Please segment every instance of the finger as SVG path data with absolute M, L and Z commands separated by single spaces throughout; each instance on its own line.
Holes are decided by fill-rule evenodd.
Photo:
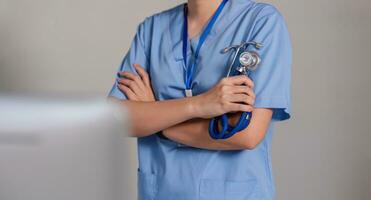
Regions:
M 125 78 L 135 82 L 139 87 L 142 91 L 145 91 L 145 87 L 144 83 L 140 77 L 140 76 L 134 74 L 129 72 L 124 72 L 120 73 L 121 76 Z
M 133 81 L 134 81 L 140 78 L 139 76 L 132 73 L 131 72 L 123 71 L 124 72 L 119 72 L 120 76 L 124 78 L 129 79 Z
M 227 78 L 227 82 L 233 85 L 244 85 L 248 86 L 252 88 L 254 87 L 254 83 L 253 82 L 250 78 L 245 75 L 239 75 L 237 76 L 229 77 Z
M 234 87 L 235 87 L 237 86 L 228 85 L 224 84 L 223 86 L 222 84 L 220 89 L 222 93 L 227 94 L 233 94 L 234 92 Z
M 254 108 L 252 106 L 248 105 L 235 103 L 231 103 L 230 105 L 229 103 L 230 112 L 252 112 Z
M 120 84 L 118 84 L 118 86 L 119 90 L 120 90 L 126 95 L 129 100 L 131 100 L 138 101 L 138 100 L 134 92 L 128 87 L 124 85 Z
M 137 72 L 143 81 L 146 85 L 146 86 L 150 87 L 151 86 L 150 83 L 150 79 L 148 74 L 145 69 L 138 64 L 134 64 L 134 66 Z
M 137 82 L 134 81 L 129 79 L 118 79 L 118 81 L 117 79 L 118 83 L 123 85 L 131 89 L 131 91 L 133 91 L 136 95 L 140 95 L 138 94 L 142 93 L 142 91 L 140 87 L 138 86 Z
M 254 92 L 253 89 L 247 86 L 233 86 L 232 88 L 231 86 L 232 93 L 239 94 L 248 94 L 246 95 L 250 96 L 255 99 L 256 97 Z
M 238 103 L 242 103 L 253 106 L 255 102 L 254 101 L 255 99 L 245 94 L 233 94 L 235 95 L 230 95 L 228 96 L 228 100 L 229 102 Z

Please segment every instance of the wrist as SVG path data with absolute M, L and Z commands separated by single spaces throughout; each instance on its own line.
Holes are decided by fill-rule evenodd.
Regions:
M 201 117 L 202 113 L 201 108 L 202 108 L 201 103 L 201 96 L 194 96 L 192 97 L 188 97 L 186 98 L 187 104 L 187 109 L 189 112 L 191 116 L 191 118 L 197 118 Z

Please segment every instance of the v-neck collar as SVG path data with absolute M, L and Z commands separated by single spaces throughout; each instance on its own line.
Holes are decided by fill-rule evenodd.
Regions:
M 250 0 L 229 0 L 218 19 L 205 42 L 203 46 L 207 46 L 209 42 L 213 40 L 216 35 L 233 21 L 245 9 L 252 3 Z M 183 61 L 182 48 L 182 36 L 183 26 L 182 26 L 184 19 L 183 20 L 184 10 L 185 3 L 176 7 L 175 10 L 170 17 L 169 21 L 168 32 L 170 39 L 170 43 L 172 50 L 173 56 L 176 61 Z M 187 55 L 191 54 L 191 50 L 188 50 Z M 198 35 L 191 40 L 198 39 Z M 202 54 L 202 48 L 201 51 Z

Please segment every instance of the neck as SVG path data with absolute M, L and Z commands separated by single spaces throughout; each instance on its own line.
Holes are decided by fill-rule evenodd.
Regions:
M 215 12 L 222 1 L 223 0 L 188 0 L 188 16 L 190 20 L 196 20 L 202 22 L 209 20 L 209 19 L 214 13 Z

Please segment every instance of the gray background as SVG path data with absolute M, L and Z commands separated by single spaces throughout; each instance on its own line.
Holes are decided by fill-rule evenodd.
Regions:
M 328 200 L 371 199 L 371 135 L 369 130 L 371 114 L 370 76 L 371 68 L 369 61 L 371 57 L 371 1 L 367 0 L 279 0 L 271 2 L 279 8 L 286 18 L 292 37 L 294 49 L 293 82 L 293 120 L 278 125 L 273 144 L 273 163 L 277 186 L 278 200 L 306 200 L 321 199 Z M 131 1 L 125 0 L 32 0 L 0 0 L 0 91 L 25 94 L 90 95 L 106 95 L 114 80 L 114 76 L 123 56 L 127 50 L 137 25 L 146 16 L 173 6 L 183 1 L 165 0 L 158 1 L 142 0 Z M 131 139 L 128 143 L 128 151 L 132 151 L 132 158 L 127 170 L 132 170 L 134 179 L 136 165 L 135 140 Z M 136 189 L 134 183 L 130 189 Z

